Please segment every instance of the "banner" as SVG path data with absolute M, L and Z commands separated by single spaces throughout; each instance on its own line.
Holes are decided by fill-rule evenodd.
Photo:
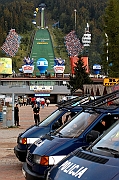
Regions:
M 53 86 L 30 86 L 30 90 L 39 91 L 43 90 L 48 91 L 49 91 L 53 90 Z
M 65 67 L 65 60 L 61 58 L 56 58 L 55 56 L 54 62 L 54 66 L 53 69 L 54 67 L 54 72 L 60 74 L 64 73 Z
M 66 66 L 54 66 L 54 72 L 57 73 L 64 73 L 65 67 Z
M 79 58 L 75 56 L 76 57 L 70 57 L 71 69 L 72 74 L 75 74 L 74 68 L 75 70 L 76 64 L 74 63 L 77 63 L 79 59 Z M 82 57 L 82 62 L 83 60 L 84 65 L 86 68 L 86 72 L 89 73 L 89 66 L 88 61 L 88 57 Z
M 12 73 L 12 59 L 10 58 L 9 58 L 4 57 L 0 58 L 0 74 L 4 74 L 11 75 Z
M 24 65 L 23 67 L 22 65 L 23 73 L 33 73 L 34 69 L 34 66 L 27 65 Z

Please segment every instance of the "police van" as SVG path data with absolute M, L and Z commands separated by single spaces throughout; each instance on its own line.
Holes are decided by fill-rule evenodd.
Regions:
M 38 126 L 32 126 L 24 131 L 23 133 L 19 134 L 18 138 L 17 139 L 17 144 L 14 148 L 14 152 L 16 156 L 19 160 L 19 161 L 24 162 L 26 161 L 27 148 L 34 142 L 42 136 L 50 132 L 52 132 L 59 128 L 63 123 L 65 123 L 66 118 L 70 115 L 73 117 L 76 113 L 81 111 L 82 109 L 79 105 L 82 103 L 87 102 L 87 100 L 89 96 L 85 95 L 84 96 L 78 97 L 75 98 L 71 100 L 71 99 L 67 101 L 62 103 L 62 102 L 57 104 L 58 109 L 56 110 L 44 120 L 45 121 L 40 122 Z
M 83 180 L 119 180 L 119 119 L 115 124 L 93 143 L 87 148 L 83 147 L 84 148 L 79 148 L 74 151 L 56 165 L 49 171 L 46 179 L 49 180 L 66 180 L 66 179 L 70 180 L 74 180 L 78 179 Z M 115 116 L 115 118 L 117 118 L 118 119 L 119 118 Z
M 24 175 L 27 180 L 45 179 L 46 177 L 47 171 L 70 153 L 79 147 L 83 146 L 87 146 L 91 143 L 98 137 L 106 131 L 112 124 L 116 122 L 118 117 L 119 117 L 119 107 L 116 105 L 107 106 L 108 102 L 108 100 L 99 98 L 99 101 L 98 99 L 90 104 L 90 106 L 82 105 L 83 111 L 79 113 L 76 114 L 73 119 L 70 120 L 69 123 L 62 127 L 57 130 L 55 135 L 47 135 L 44 140 L 44 138 L 41 138 L 35 142 L 28 148 L 26 161 L 23 165 L 22 170 Z M 114 94 L 108 99 L 115 101 L 116 98 L 119 98 L 119 92 L 119 90 L 117 95 L 117 92 L 112 93 Z

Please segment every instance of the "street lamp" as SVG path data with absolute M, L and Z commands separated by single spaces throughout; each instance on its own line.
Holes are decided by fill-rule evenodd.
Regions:
M 107 59 L 107 66 L 108 64 L 108 40 L 109 42 L 107 33 L 105 33 L 106 40 L 107 52 L 106 50 L 107 56 L 106 61 Z M 107 77 L 108 75 L 108 66 L 107 68 Z
M 75 14 L 75 32 L 76 30 L 76 14 L 77 10 L 76 9 L 74 10 Z

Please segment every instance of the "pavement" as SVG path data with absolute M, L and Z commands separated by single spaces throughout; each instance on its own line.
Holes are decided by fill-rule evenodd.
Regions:
M 23 163 L 19 161 L 16 157 L 14 153 L 14 146 L 16 146 L 17 142 L 17 137 L 19 133 L 21 133 L 30 126 L 34 124 L 33 113 L 32 108 L 29 104 L 29 106 L 23 106 L 19 107 L 20 125 L 19 127 L 3 127 L 2 122 L 0 122 L 0 180 L 17 180 L 15 179 L 23 180 L 25 179 L 22 173 L 22 167 Z M 43 110 L 41 107 L 40 112 L 40 119 L 41 121 L 44 119 L 53 112 L 57 108 L 55 104 L 50 104 L 49 107 L 47 107 L 45 106 Z M 11 120 L 10 118 L 9 116 L 9 120 Z

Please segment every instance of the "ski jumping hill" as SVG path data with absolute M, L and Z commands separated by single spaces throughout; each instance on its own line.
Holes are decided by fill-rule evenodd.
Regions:
M 37 67 L 37 60 L 41 58 L 45 58 L 48 62 L 48 66 L 47 71 L 48 73 L 53 74 L 54 72 L 53 68 L 54 64 L 54 52 L 52 42 L 49 31 L 47 30 L 49 29 L 38 29 L 35 34 L 32 47 L 30 56 L 31 60 L 33 57 L 34 61 L 34 76 L 39 76 L 40 74 L 40 72 Z

